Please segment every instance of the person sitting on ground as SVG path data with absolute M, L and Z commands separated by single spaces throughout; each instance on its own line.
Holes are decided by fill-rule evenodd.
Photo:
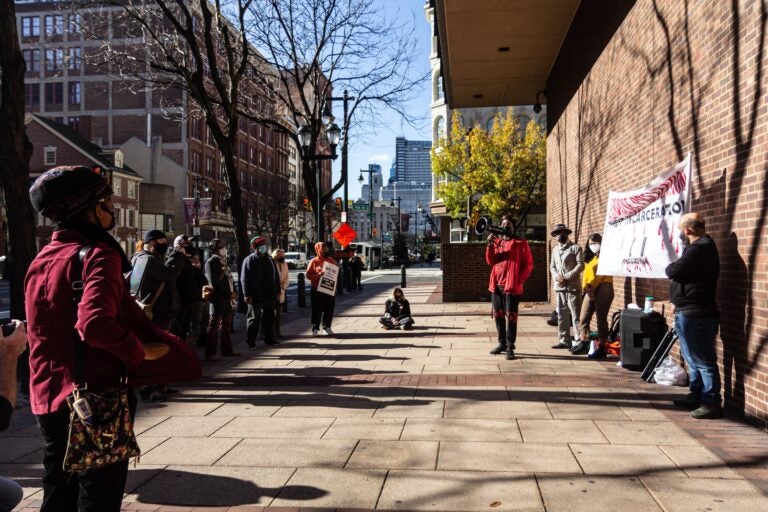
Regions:
M 580 320 L 580 326 L 581 330 L 579 343 L 571 349 L 571 353 L 578 354 L 590 352 L 589 357 L 595 359 L 604 358 L 606 354 L 605 347 L 608 341 L 609 330 L 608 319 L 608 314 L 614 298 L 613 277 L 597 275 L 599 257 L 602 238 L 600 234 L 596 233 L 590 236 L 585 254 L 585 268 L 582 275 L 583 296 Z M 596 317 L 598 338 L 594 351 L 590 351 L 590 323 L 593 315 Z
M 398 328 L 406 330 L 411 329 L 414 323 L 411 313 L 409 302 L 405 297 L 401 288 L 395 288 L 393 292 L 393 297 L 388 299 L 385 304 L 385 315 L 378 321 L 387 329 L 391 329 Z

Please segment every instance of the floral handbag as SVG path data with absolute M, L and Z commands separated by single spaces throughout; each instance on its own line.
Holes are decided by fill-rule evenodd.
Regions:
M 98 393 L 89 392 L 84 381 L 85 345 L 75 330 L 76 340 L 74 378 L 75 386 L 67 401 L 71 409 L 68 441 L 63 464 L 63 469 L 68 472 L 80 472 L 94 469 L 141 455 L 133 428 L 133 421 L 129 407 L 127 377 L 121 377 L 118 387 Z M 83 261 L 90 247 L 86 246 L 79 250 L 74 259 L 73 270 L 72 288 L 75 319 L 77 318 L 77 309 L 83 294 Z
M 63 468 L 66 472 L 80 472 L 108 465 L 140 455 L 140 450 L 133 429 L 133 423 L 128 402 L 128 389 L 124 379 L 118 387 L 99 394 L 93 393 L 77 386 L 67 400 L 71 410 L 69 433 Z

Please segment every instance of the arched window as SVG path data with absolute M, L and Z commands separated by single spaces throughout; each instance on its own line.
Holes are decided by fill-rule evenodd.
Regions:
M 445 119 L 442 115 L 435 118 L 434 129 L 434 135 L 433 139 L 436 143 L 441 140 L 446 139 L 446 124 Z

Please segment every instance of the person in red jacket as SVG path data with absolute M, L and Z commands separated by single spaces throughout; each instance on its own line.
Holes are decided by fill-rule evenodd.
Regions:
M 311 302 L 312 310 L 311 314 L 312 332 L 313 337 L 318 335 L 320 325 L 322 316 L 322 322 L 324 334 L 328 336 L 334 336 L 334 332 L 331 328 L 335 306 L 335 297 L 318 291 L 318 287 L 321 278 L 324 274 L 323 267 L 324 263 L 336 265 L 336 261 L 330 256 L 331 252 L 331 245 L 319 242 L 314 245 L 317 256 L 310 261 L 307 267 L 306 275 L 311 284 Z
M 506 351 L 506 360 L 513 360 L 517 330 L 518 308 L 523 289 L 523 285 L 530 275 L 533 268 L 532 255 L 527 241 L 513 237 L 511 232 L 513 224 L 509 214 L 502 217 L 501 227 L 505 230 L 505 234 L 499 236 L 492 234 L 488 236 L 488 245 L 486 251 L 486 263 L 491 266 L 489 290 L 492 294 L 492 312 L 496 325 L 498 336 L 498 345 L 489 352 L 494 355 Z
M 29 267 L 25 281 L 25 298 L 30 356 L 30 404 L 43 438 L 44 492 L 41 511 L 116 512 L 120 510 L 128 469 L 128 460 L 70 475 L 63 470 L 63 462 L 68 444 L 69 411 L 66 399 L 75 386 L 76 345 L 82 340 L 82 374 L 89 391 L 98 393 L 117 387 L 124 376 L 131 385 L 179 382 L 200 376 L 200 365 L 194 352 L 181 340 L 153 324 L 134 301 L 123 275 L 132 268 L 123 250 L 109 232 L 115 226 L 115 211 L 111 200 L 112 189 L 104 178 L 87 167 L 56 167 L 42 174 L 30 188 L 30 198 L 36 210 L 58 224 L 50 243 L 41 250 Z M 74 281 L 82 281 L 82 297 L 76 307 L 73 298 Z M 129 409 L 135 415 L 136 398 L 132 390 L 129 394 Z M 80 265 L 78 252 L 87 245 L 88 249 Z

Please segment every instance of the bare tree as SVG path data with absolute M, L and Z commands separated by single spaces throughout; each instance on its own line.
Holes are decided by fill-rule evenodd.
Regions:
M 323 116 L 327 111 L 326 99 L 347 90 L 351 99 L 340 123 L 343 131 L 342 160 L 346 159 L 349 131 L 353 128 L 360 133 L 373 126 L 382 109 L 392 109 L 413 125 L 420 118 L 406 108 L 407 102 L 429 77 L 429 70 L 420 73 L 413 70 L 426 68 L 424 56 L 417 55 L 413 34 L 415 21 L 404 22 L 398 20 L 399 13 L 388 14 L 382 6 L 368 0 L 254 0 L 249 7 L 251 15 L 246 25 L 251 43 L 258 48 L 269 69 L 277 70 L 276 76 L 257 72 L 257 77 L 267 80 L 266 85 L 278 81 L 280 85 L 274 92 L 286 109 L 285 115 L 297 126 L 309 126 L 313 135 L 310 145 L 305 149 L 297 142 L 302 160 L 302 177 L 307 195 L 317 210 L 316 171 L 312 156 L 325 152 Z M 324 205 L 343 184 L 344 176 L 320 196 L 320 204 Z
M 3 126 L 0 130 L 0 185 L 3 190 L 7 207 L 9 247 L 6 275 L 10 275 L 10 310 L 12 318 L 25 318 L 23 281 L 28 267 L 35 255 L 35 230 L 34 215 L 28 192 L 29 182 L 29 162 L 32 152 L 32 145 L 25 136 L 24 80 L 25 64 L 20 48 L 16 24 L 15 8 L 13 0 L 0 0 L 0 122 Z

